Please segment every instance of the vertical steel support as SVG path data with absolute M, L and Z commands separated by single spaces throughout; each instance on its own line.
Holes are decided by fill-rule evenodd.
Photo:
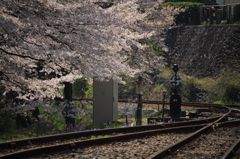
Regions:
M 162 106 L 162 120 L 164 123 L 164 117 L 165 109 L 164 111 L 165 107 L 164 109 L 165 105 L 165 92 L 163 92 Z
M 137 114 L 137 120 L 136 125 L 142 125 L 142 96 L 140 93 L 138 96 L 138 101 Z
M 136 115 L 136 125 L 142 125 L 142 92 L 143 94 L 142 89 L 142 77 L 139 77 L 138 81 L 136 81 L 136 92 L 138 95 L 138 105 Z

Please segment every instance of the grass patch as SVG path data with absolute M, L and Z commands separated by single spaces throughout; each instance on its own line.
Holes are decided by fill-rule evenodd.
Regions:
M 91 136 L 91 139 L 100 138 L 110 137 L 110 135 L 100 135 L 96 136 Z

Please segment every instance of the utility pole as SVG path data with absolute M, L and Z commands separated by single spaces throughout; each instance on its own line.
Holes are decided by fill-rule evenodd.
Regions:
M 136 82 L 136 92 L 138 95 L 138 104 L 136 116 L 136 125 L 142 125 L 142 93 L 143 95 L 142 88 L 143 82 L 142 77 L 139 77 L 137 81 Z

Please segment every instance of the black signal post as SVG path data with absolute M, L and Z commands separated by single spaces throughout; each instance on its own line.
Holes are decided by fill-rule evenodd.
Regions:
M 177 78 L 177 73 L 179 69 L 178 65 L 176 64 L 175 63 L 172 69 L 175 73 L 175 78 L 176 76 Z M 176 78 L 175 79 L 175 88 L 173 88 L 177 90 L 177 86 L 176 88 L 177 84 Z
M 175 75 L 174 77 L 173 77 L 175 81 L 172 83 L 174 87 L 171 92 L 170 103 L 170 112 L 171 118 L 180 118 L 181 108 L 181 98 L 179 94 L 178 95 L 178 91 L 177 87 L 180 83 L 180 78 L 177 75 L 178 70 L 179 72 L 179 68 L 177 64 L 174 64 L 172 70 L 174 71 Z M 179 81 L 177 81 L 178 79 Z
M 139 77 L 137 81 L 136 82 L 136 92 L 138 95 L 138 104 L 136 116 L 136 125 L 142 125 L 142 93 L 143 95 L 142 88 L 142 81 L 143 83 L 142 77 Z
M 176 64 L 175 63 L 172 69 L 175 73 L 175 77 L 176 76 L 179 69 L 178 65 Z

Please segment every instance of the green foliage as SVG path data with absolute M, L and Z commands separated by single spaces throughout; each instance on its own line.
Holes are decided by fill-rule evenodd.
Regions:
M 223 102 L 221 101 L 214 101 L 213 104 L 218 104 L 223 105 Z
M 165 91 L 165 87 L 163 82 L 162 84 L 158 85 L 154 88 L 154 91 L 157 92 Z
M 63 97 L 64 94 L 64 88 L 59 88 L 58 91 Z
M 228 23 L 227 20 L 222 20 L 220 24 L 227 24 Z M 240 21 L 239 20 L 239 22 L 240 22 Z M 237 22 L 236 21 L 236 23 L 237 23 Z
M 91 84 L 89 84 L 88 80 L 85 78 L 79 78 L 81 79 L 76 79 L 73 84 L 72 87 L 73 95 L 72 93 L 73 98 L 77 98 L 81 99 L 85 97 L 88 98 L 94 97 L 93 96 L 93 85 Z
M 87 91 L 85 93 L 85 97 L 88 98 L 92 98 L 93 96 L 93 84 L 88 84 L 87 87 Z
M 93 106 L 91 105 L 89 106 L 87 106 L 83 109 L 88 110 L 92 110 L 93 108 Z
M 235 104 L 240 103 L 240 82 L 238 81 L 231 81 L 227 83 L 226 83 L 224 87 L 223 96 L 223 102 L 226 103 L 231 104 Z
M 148 42 L 147 44 L 149 47 L 147 48 L 151 51 L 157 52 L 156 53 L 156 55 L 161 55 L 163 51 L 161 47 L 154 42 L 150 41 L 152 42 Z
M 123 123 L 119 122 L 115 122 L 117 123 L 113 123 L 107 124 L 107 123 L 92 125 L 94 124 L 91 125 L 89 125 L 85 128 L 88 129 L 92 129 L 90 130 L 99 129 L 113 128 L 122 127 L 123 125 Z
M 80 128 L 81 129 L 86 129 L 84 128 L 88 125 L 91 125 L 93 121 L 93 119 L 92 114 L 85 114 L 85 115 L 80 117 L 76 117 L 75 121 L 76 123 L 76 127 Z
M 62 116 L 62 112 L 54 112 L 56 113 L 52 113 L 51 116 L 50 114 L 48 120 L 46 121 L 53 124 L 52 131 L 57 130 L 64 130 L 65 128 L 65 120 L 63 120 Z M 54 105 L 53 107 L 58 107 Z
M 76 79 L 73 84 L 72 87 L 73 98 L 78 98 L 83 99 L 81 98 L 85 97 L 85 93 L 88 89 L 88 81 L 84 78 L 79 78 L 81 79 Z
M 211 23 L 208 21 L 204 21 L 200 24 L 203 25 L 209 25 Z
M 197 93 L 198 93 L 197 91 L 196 84 L 194 80 L 195 79 L 190 79 L 186 81 L 185 82 L 183 85 L 182 90 L 183 98 L 187 98 L 185 99 L 189 102 L 197 102 Z
M 170 6 L 176 8 L 193 8 L 201 6 L 205 5 L 203 4 L 205 3 L 193 2 L 168 2 L 164 3 L 160 6 L 165 7 Z
M 148 45 L 148 50 L 151 51 L 155 52 L 157 56 L 158 56 L 162 55 L 163 51 L 162 49 L 156 42 L 148 40 L 149 39 L 142 39 L 138 41 L 142 44 L 144 44 Z
M 162 112 L 160 111 L 156 112 L 155 112 L 150 115 L 150 117 L 161 117 L 162 116 Z
M 240 73 L 236 71 L 233 71 L 226 69 L 219 75 L 217 83 L 217 85 L 216 85 L 218 89 L 218 98 L 225 104 L 240 104 L 240 83 L 239 79 L 240 77 Z
M 5 111 L 0 110 L 0 142 L 5 142 L 13 140 L 24 139 L 39 136 L 51 135 L 52 134 L 61 133 L 78 130 L 85 130 L 85 126 L 88 125 L 92 124 L 92 115 L 90 114 L 86 114 L 83 116 L 77 116 L 75 120 L 76 126 L 76 128 L 66 129 L 65 120 L 63 117 L 62 112 L 59 112 L 58 106 L 54 105 L 53 104 L 52 109 L 52 110 L 56 110 L 49 112 L 46 108 L 40 107 L 39 110 L 41 115 L 40 120 L 40 122 L 33 125 L 27 128 L 19 129 L 19 130 L 14 128 L 15 122 L 16 121 L 12 118 L 10 113 Z M 86 109 L 92 109 L 92 106 L 87 106 Z
M 41 126 L 40 130 L 42 131 L 39 133 L 42 134 L 41 132 L 42 132 L 46 131 L 44 132 L 49 132 L 57 130 L 64 130 L 65 128 L 65 122 L 63 117 L 62 112 L 59 112 L 57 107 L 59 106 L 53 105 L 51 107 L 52 110 L 57 110 L 55 111 L 50 112 L 46 111 L 46 109 L 41 107 L 40 106 L 39 111 L 42 117 L 43 115 L 44 117 L 44 121 L 40 121 L 40 128 Z
M 92 136 L 91 138 L 101 138 L 110 137 L 110 135 L 100 135 L 96 136 Z
M 235 22 L 233 23 L 235 24 L 240 24 L 240 20 Z M 228 23 L 225 21 L 224 21 L 223 20 L 224 24 Z
M 5 110 L 0 109 L 0 133 L 6 133 L 7 131 L 12 130 L 13 126 L 15 123 L 13 118 L 10 112 Z
M 160 6 L 165 7 L 170 6 L 176 8 L 184 8 L 185 10 L 185 12 L 182 12 L 178 15 L 176 15 L 175 20 L 176 24 L 179 25 L 195 25 L 199 24 L 199 20 L 198 9 L 199 7 L 204 5 L 204 3 L 192 2 L 167 2 L 165 3 L 164 3 Z
M 134 95 L 136 94 L 135 91 L 135 80 L 132 78 L 128 76 L 124 75 L 120 75 L 125 83 L 123 86 L 123 84 L 119 84 L 118 87 L 119 99 L 124 99 L 129 98 Z
M 37 132 L 32 130 L 34 129 L 30 128 L 31 129 L 27 128 L 29 129 L 23 129 L 19 130 L 15 129 L 11 129 L 11 132 L 10 130 L 5 133 L 1 134 L 0 135 L 0 143 L 2 142 L 6 142 L 14 140 L 26 139 L 27 138 L 36 137 L 36 134 L 33 132 Z

